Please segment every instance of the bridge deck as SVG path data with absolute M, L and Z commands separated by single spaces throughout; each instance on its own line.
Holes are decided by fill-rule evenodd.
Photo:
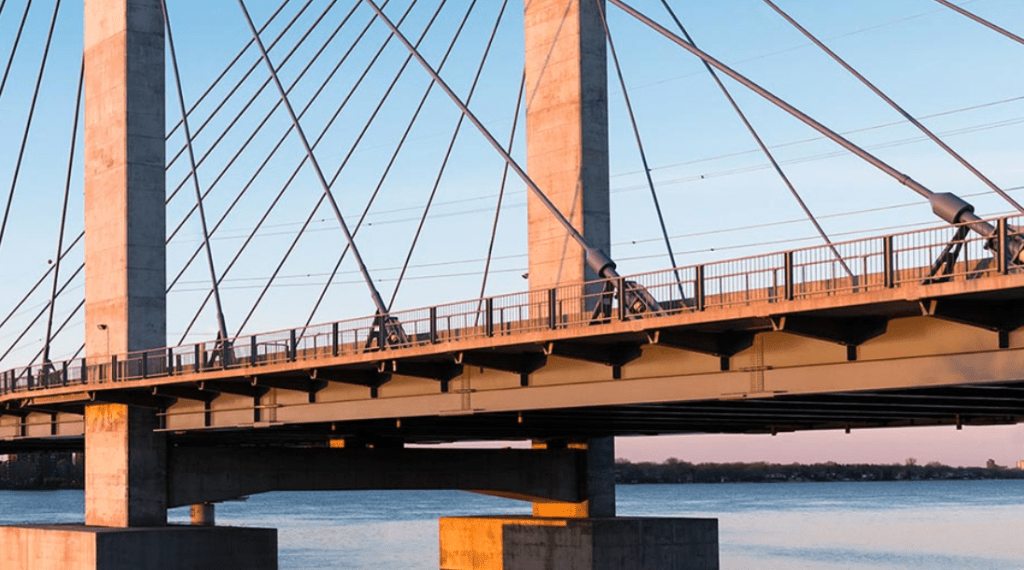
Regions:
M 1012 332 L 1024 324 L 1024 273 L 989 256 L 982 238 L 965 239 L 960 257 L 932 274 L 953 229 L 946 228 L 843 243 L 838 246 L 852 275 L 824 248 L 811 248 L 625 278 L 641 285 L 659 302 L 659 309 L 635 314 L 619 292 L 605 297 L 601 287 L 579 285 L 478 300 L 389 315 L 240 338 L 226 344 L 204 343 L 111 358 L 100 362 L 77 361 L 8 371 L 0 376 L 0 439 L 30 441 L 66 437 L 77 442 L 82 406 L 93 401 L 123 401 L 165 409 L 165 426 L 180 437 L 251 438 L 256 431 L 270 439 L 321 439 L 329 432 L 418 441 L 528 437 L 533 433 L 599 434 L 763 431 L 912 424 L 1013 422 L 1024 415 L 1024 337 Z M 606 300 L 606 312 L 592 310 Z

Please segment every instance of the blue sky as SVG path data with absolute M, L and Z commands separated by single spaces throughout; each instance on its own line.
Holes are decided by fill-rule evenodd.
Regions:
M 820 240 L 696 59 L 613 8 L 610 23 L 679 264 L 685 265 L 818 244 Z M 1024 48 L 928 0 L 860 0 L 853 2 L 778 0 L 785 9 L 1004 188 L 1024 201 L 1021 149 L 1024 127 Z M 1008 206 L 840 69 L 759 0 L 726 0 L 717 2 L 672 2 L 696 41 L 710 53 L 936 191 L 968 195 L 982 216 L 1007 213 Z M 54 259 L 81 45 L 81 0 L 64 0 L 0 257 L 2 312 L 5 316 Z M 827 231 L 838 241 L 938 224 L 921 198 L 736 84 L 726 82 Z M 462 130 L 394 309 L 404 309 L 477 297 L 500 178 L 502 161 L 467 123 Z M 389 299 L 458 116 L 456 109 L 435 89 L 356 240 L 385 299 Z M 618 86 L 610 84 L 612 151 L 613 256 L 626 274 L 669 267 Z M 193 103 L 250 37 L 236 1 L 169 1 L 186 100 Z M 306 320 L 344 240 L 327 208 L 320 207 L 277 281 L 244 328 L 244 333 L 287 327 Z M 224 282 L 229 332 L 239 329 L 264 283 L 322 193 L 308 167 L 296 179 Z M 349 222 L 353 227 L 430 79 L 412 62 L 347 164 L 334 190 Z M 0 197 L 6 203 L 53 3 L 35 0 L 0 105 Z M 471 106 L 500 141 L 508 140 L 522 68 L 522 3 L 510 0 Z M 278 99 L 271 84 L 215 149 L 214 140 L 268 76 L 261 63 L 220 115 L 211 114 L 228 87 L 218 87 L 191 118 L 193 132 L 211 115 L 210 125 L 196 136 L 196 152 L 211 155 L 198 171 L 206 190 Z M 292 135 L 223 223 L 213 241 L 215 264 L 225 268 L 304 154 Z M 389 44 L 316 150 L 328 178 L 340 164 L 407 54 L 397 42 Z M 525 189 L 511 178 L 495 244 L 496 259 L 488 295 L 525 289 Z M 290 121 L 278 110 L 205 201 L 212 227 L 287 129 Z M 314 139 L 387 37 L 379 23 L 370 30 L 301 121 Z M 313 30 L 280 74 L 289 85 L 355 3 L 339 0 L 315 29 L 311 26 L 329 3 L 315 0 L 270 55 L 278 63 L 307 30 Z M 480 0 L 442 73 L 463 97 L 469 88 L 502 2 Z M 374 309 L 349 257 L 313 322 L 367 315 Z M 368 8 L 360 7 L 290 95 L 302 108 L 371 16 Z M 169 342 L 178 342 L 209 288 L 209 277 L 200 257 L 173 288 Z M 471 1 L 449 0 L 421 47 L 436 67 Z M 975 0 L 960 4 L 1011 30 L 1024 33 L 1024 13 L 1019 0 Z M 187 220 L 169 247 L 169 277 L 175 276 L 202 241 L 195 218 Z M 26 0 L 8 0 L 0 17 L 0 66 L 6 66 Z M 1 355 L 48 300 L 48 286 L 0 330 Z M 81 163 L 73 169 L 68 240 L 81 231 Z M 417 2 L 402 28 L 413 38 L 421 33 L 437 3 Z M 1 364 L 12 364 L 35 355 L 42 333 L 38 324 Z M 196 202 L 188 183 L 168 207 L 169 231 Z M 81 316 L 71 316 L 55 357 L 73 353 L 81 336 Z M 71 314 L 83 294 L 79 277 L 57 304 L 57 321 Z M 194 341 L 215 334 L 214 314 L 208 307 L 185 338 Z M 305 1 L 291 0 L 264 36 L 274 38 Z M 668 26 L 670 22 L 657 0 L 633 0 L 632 5 Z M 188 171 L 184 155 L 168 171 L 168 190 L 178 187 Z M 256 22 L 268 20 L 275 2 L 248 2 Z M 231 83 L 259 59 L 251 49 L 227 78 Z M 61 273 L 69 275 L 81 260 L 81 248 L 71 251 Z M 409 5 L 409 0 L 392 0 L 386 10 L 396 20 Z M 176 100 L 168 99 L 168 126 L 180 119 Z M 177 134 L 167 143 L 170 158 L 184 142 Z M 524 156 L 520 131 L 512 156 Z

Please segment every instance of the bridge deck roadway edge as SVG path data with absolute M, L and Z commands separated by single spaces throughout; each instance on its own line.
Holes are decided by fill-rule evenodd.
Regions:
M 896 311 L 903 317 L 913 307 L 906 304 L 931 299 L 989 294 L 1024 296 L 1024 273 L 974 280 L 911 286 L 846 295 L 770 303 L 667 315 L 652 318 L 618 321 L 564 329 L 542 330 L 511 335 L 499 335 L 386 350 L 269 364 L 252 367 L 220 369 L 129 381 L 82 384 L 63 387 L 17 392 L 0 396 L 0 403 L 13 402 L 30 398 L 79 394 L 84 392 L 137 389 L 209 381 L 226 380 L 335 367 L 376 365 L 381 362 L 452 355 L 463 352 L 493 349 L 535 346 L 539 349 L 552 342 L 600 338 L 614 339 L 616 335 L 640 335 L 661 329 L 695 327 L 712 325 L 727 330 L 729 323 L 749 323 L 784 315 L 826 313 L 837 311 L 865 315 L 877 313 L 878 307 L 903 305 Z

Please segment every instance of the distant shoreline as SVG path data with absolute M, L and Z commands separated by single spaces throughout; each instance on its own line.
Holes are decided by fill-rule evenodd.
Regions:
M 693 464 L 671 459 L 662 463 L 634 463 L 619 459 L 615 465 L 616 484 L 708 484 L 733 483 L 847 482 L 908 481 L 987 480 L 1024 479 L 1024 470 L 997 465 L 990 459 L 986 467 L 951 467 L 936 462 L 920 465 L 911 458 L 903 464 L 840 464 L 831 462 L 811 464 L 739 463 L 709 463 Z
M 1024 479 L 1024 470 L 998 465 L 990 459 L 986 467 L 951 467 L 936 462 L 920 465 L 911 458 L 902 464 L 839 464 L 833 462 L 810 464 L 740 463 L 706 463 L 694 464 L 673 459 L 660 463 L 634 463 L 621 459 L 615 462 L 615 479 L 617 484 L 692 484 L 901 481 L 984 480 Z M 84 488 L 84 459 L 82 454 L 62 453 L 33 453 L 11 456 L 5 461 L 0 461 L 0 490 L 52 490 Z

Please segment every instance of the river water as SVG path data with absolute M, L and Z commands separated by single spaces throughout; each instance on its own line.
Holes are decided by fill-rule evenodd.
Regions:
M 618 510 L 621 515 L 715 517 L 719 519 L 722 570 L 1024 570 L 1024 480 L 1006 481 L 956 481 L 618 486 Z M 444 516 L 528 513 L 527 504 L 459 492 L 298 492 L 257 495 L 246 501 L 218 505 L 217 524 L 278 528 L 281 570 L 346 569 L 437 569 L 437 517 Z M 74 491 L 50 492 L 0 492 L 0 524 L 39 522 L 74 522 L 82 520 L 83 493 Z M 172 522 L 187 522 L 187 508 L 171 511 Z

